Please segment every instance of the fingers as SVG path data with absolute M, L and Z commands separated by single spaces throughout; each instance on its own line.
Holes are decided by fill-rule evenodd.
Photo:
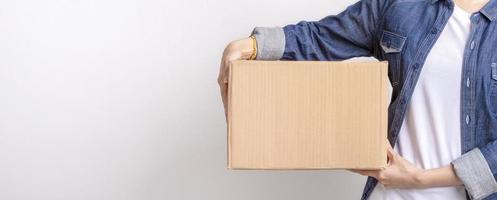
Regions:
M 387 150 L 387 153 L 388 157 L 393 159 L 396 154 L 396 153 L 390 146 Z
M 387 147 L 392 148 L 392 147 L 389 140 L 385 138 L 387 146 Z
M 228 83 L 229 67 L 229 61 L 226 61 L 224 64 L 223 68 L 222 79 L 222 83 L 226 84 Z
M 222 101 L 224 108 L 225 116 L 227 121 L 228 105 L 228 84 L 223 81 L 222 78 L 219 78 L 218 81 L 220 88 L 220 90 Z
M 225 49 L 225 50 L 222 57 L 220 66 L 218 78 L 218 82 L 221 86 L 222 83 L 227 83 L 228 81 L 227 74 L 228 76 L 229 64 L 229 55 L 227 55 L 227 49 Z
M 387 141 L 387 154 L 388 164 L 389 164 L 394 161 L 397 154 L 396 153 L 390 144 L 388 140 Z
M 229 61 L 227 61 L 224 57 L 223 59 L 220 68 L 218 79 L 218 84 L 224 84 L 228 83 L 229 65 Z
M 225 113 L 226 121 L 228 121 L 228 97 L 229 67 L 231 63 L 230 62 L 235 60 L 239 60 L 243 58 L 240 56 L 242 56 L 240 51 L 235 48 L 230 48 L 230 44 L 229 46 L 225 48 L 221 62 L 220 70 L 219 73 L 218 80 L 217 80 L 220 87 L 220 90 Z M 252 41 L 251 39 L 250 42 Z
M 220 89 L 221 97 L 224 109 L 226 122 L 228 122 L 228 69 L 227 64 L 228 62 L 224 55 L 221 62 L 221 63 L 219 75 L 217 80 L 220 87 Z
M 395 156 L 396 154 L 392 148 L 391 147 L 387 149 L 387 153 L 388 165 L 389 165 L 393 162 L 395 161 Z
M 222 81 L 222 83 L 228 83 L 229 74 L 229 70 L 230 62 L 234 60 L 238 60 L 241 58 L 231 55 L 226 55 L 223 57 L 222 64 L 220 70 L 220 77 Z
M 224 108 L 225 113 L 225 117 L 227 117 L 228 107 L 228 85 L 223 83 L 218 84 L 220 85 L 220 89 L 222 100 L 222 101 Z

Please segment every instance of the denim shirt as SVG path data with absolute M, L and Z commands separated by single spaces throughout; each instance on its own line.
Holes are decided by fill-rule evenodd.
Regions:
M 342 60 L 354 57 L 372 56 L 379 60 L 390 62 L 388 75 L 393 89 L 391 102 L 388 109 L 388 138 L 391 144 L 395 145 L 408 104 L 427 56 L 453 12 L 455 6 L 452 0 L 363 0 L 350 6 L 340 14 L 328 16 L 318 21 L 304 21 L 282 27 L 256 27 L 252 33 L 256 38 L 258 50 L 257 60 Z M 461 84 L 457 87 L 461 87 L 461 127 L 461 150 L 463 155 L 452 162 L 453 169 L 464 185 L 469 199 L 497 200 L 497 33 L 497 0 L 491 0 L 480 11 L 471 15 L 471 30 L 464 52 Z M 361 199 L 367 199 L 378 182 L 369 176 Z

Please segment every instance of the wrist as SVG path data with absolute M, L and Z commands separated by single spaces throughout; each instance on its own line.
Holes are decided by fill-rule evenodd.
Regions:
M 233 42 L 229 44 L 230 51 L 235 52 L 240 54 L 241 59 L 245 60 L 250 59 L 254 52 L 254 42 L 252 38 L 248 37 L 249 38 L 246 38 L 239 40 Z
M 420 188 L 429 187 L 429 178 L 428 171 L 426 170 L 418 170 L 413 173 L 413 179 L 415 183 L 416 187 Z

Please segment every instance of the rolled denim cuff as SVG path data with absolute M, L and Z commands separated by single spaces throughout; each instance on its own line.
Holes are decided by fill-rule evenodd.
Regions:
M 493 193 L 497 192 L 497 183 L 486 160 L 480 150 L 476 148 L 464 154 L 459 158 L 452 162 L 456 175 L 460 178 L 469 194 L 473 199 L 477 200 L 485 198 Z
M 256 60 L 278 60 L 282 58 L 285 48 L 285 35 L 283 29 L 280 27 L 257 27 L 253 29 L 252 34 L 256 37 L 257 43 L 257 51 Z

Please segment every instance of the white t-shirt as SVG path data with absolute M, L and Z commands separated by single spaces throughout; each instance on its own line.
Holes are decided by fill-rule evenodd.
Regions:
M 394 149 L 403 157 L 418 167 L 424 169 L 431 169 L 446 166 L 461 155 L 460 128 L 460 96 L 463 55 L 470 29 L 470 14 L 455 5 L 454 12 L 450 18 L 441 35 L 428 55 L 413 93 Z M 439 187 L 423 189 L 405 189 L 385 188 L 380 182 L 373 191 L 369 199 L 376 200 L 466 200 L 465 190 L 463 186 L 455 187 Z

